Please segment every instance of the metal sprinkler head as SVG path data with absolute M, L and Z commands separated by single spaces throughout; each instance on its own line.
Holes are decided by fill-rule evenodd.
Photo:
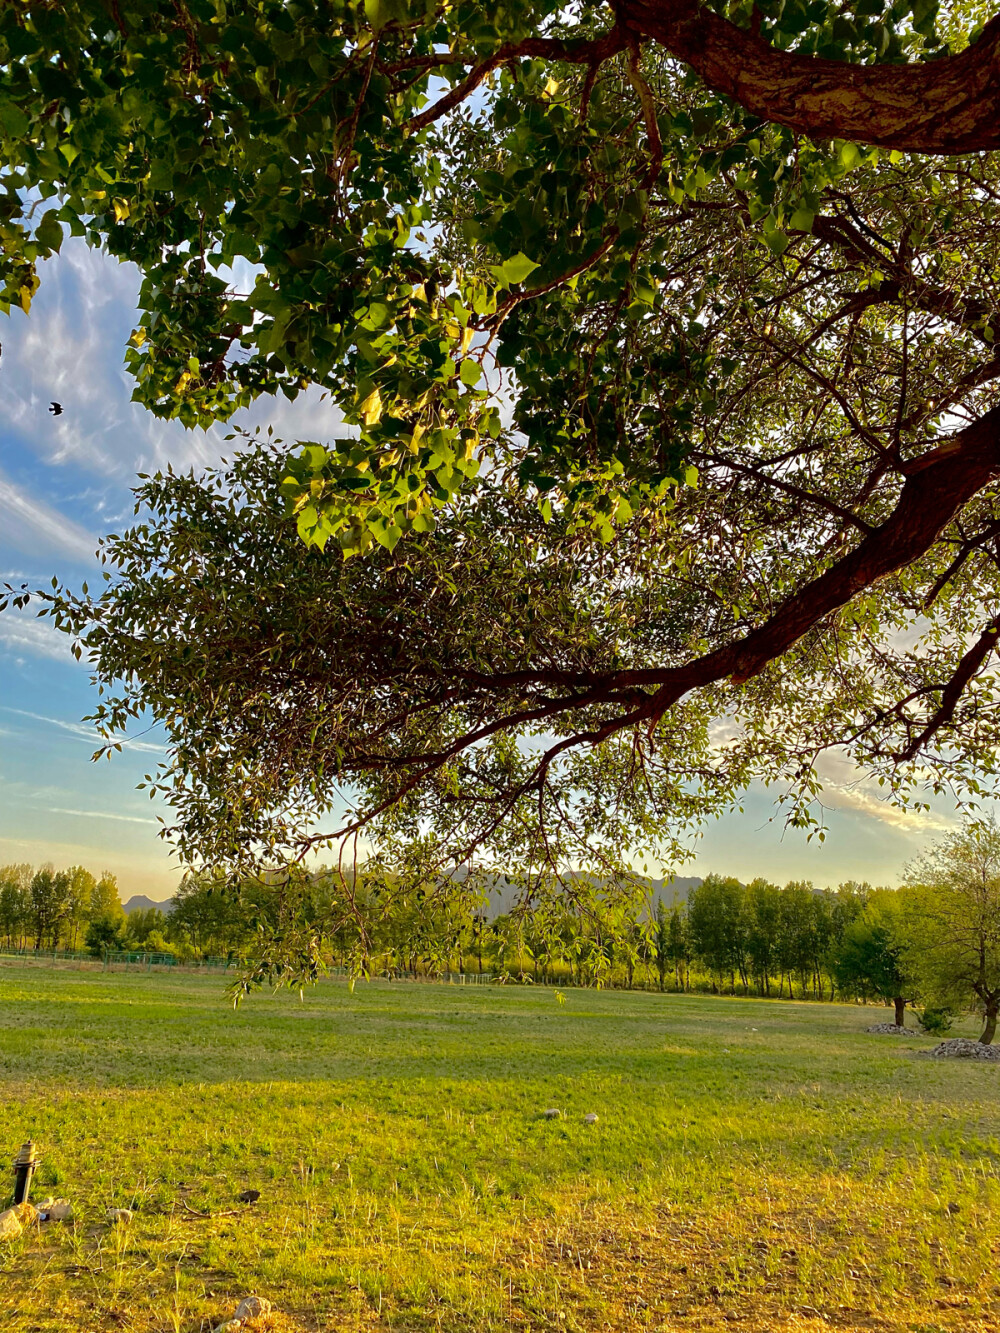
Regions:
M 13 1163 L 15 1175 L 14 1200 L 15 1205 L 28 1202 L 31 1180 L 39 1161 L 33 1141 L 29 1140 L 22 1145 L 18 1154 Z

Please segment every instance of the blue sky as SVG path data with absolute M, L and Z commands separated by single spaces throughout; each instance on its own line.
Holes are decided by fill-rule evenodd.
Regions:
M 131 385 L 123 369 L 123 347 L 133 327 L 138 274 L 76 241 L 67 240 L 61 255 L 48 262 L 29 318 L 16 311 L 0 327 L 0 578 L 35 586 L 57 577 L 74 584 L 94 575 L 97 538 L 129 522 L 135 473 L 166 465 L 198 467 L 228 454 L 224 429 L 188 433 L 174 423 L 158 422 L 130 401 Z M 118 874 L 122 893 L 169 897 L 180 871 L 157 830 L 162 808 L 134 788 L 161 754 L 154 732 L 137 737 L 120 756 L 95 764 L 89 760 L 97 742 L 80 719 L 95 706 L 87 666 L 73 661 L 68 641 L 26 612 L 0 615 L 0 861 L 79 863 Z M 689 874 L 715 870 L 748 878 L 761 874 L 775 879 L 810 878 L 823 885 L 851 877 L 895 884 L 905 863 L 951 824 L 947 808 L 926 817 L 895 811 L 841 762 L 832 758 L 826 771 L 829 833 L 825 844 L 807 843 L 799 832 L 784 833 L 768 792 L 750 791 L 744 813 L 727 816 L 707 827 Z M 271 424 L 280 438 L 328 439 L 337 426 L 332 410 L 317 397 L 307 396 L 292 405 L 282 400 L 261 404 L 238 420 L 241 425 Z M 48 414 L 53 399 L 65 407 L 61 417 Z

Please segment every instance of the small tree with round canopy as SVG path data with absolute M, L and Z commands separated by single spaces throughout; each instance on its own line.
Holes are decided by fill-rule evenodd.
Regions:
M 877 998 L 894 1005 L 896 1026 L 905 1026 L 905 1008 L 918 994 L 912 969 L 905 955 L 900 930 L 900 915 L 897 895 L 883 891 L 872 894 L 861 913 L 846 926 L 832 960 L 832 968 L 837 985 L 842 993 L 866 1000 Z
M 965 1007 L 972 1003 L 983 1012 L 984 1026 L 979 1042 L 990 1044 L 994 1039 L 1000 1007 L 1000 829 L 993 820 L 971 822 L 942 842 L 910 869 L 911 883 L 902 889 L 901 905 L 906 914 L 905 959 L 918 978 L 929 999 L 944 1006 Z

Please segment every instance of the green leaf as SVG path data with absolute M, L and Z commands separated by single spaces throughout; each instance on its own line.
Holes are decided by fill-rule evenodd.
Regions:
M 380 519 L 369 524 L 369 528 L 376 541 L 391 553 L 403 535 L 401 528 L 394 523 Z
M 58 252 L 61 246 L 63 238 L 63 229 L 59 222 L 56 210 L 49 209 L 44 215 L 35 233 L 37 241 L 48 250 Z
M 502 267 L 503 275 L 507 282 L 513 285 L 523 283 L 530 274 L 539 268 L 538 264 L 529 259 L 523 252 L 519 252 L 514 257 L 504 261 Z
M 461 381 L 469 387 L 475 387 L 479 382 L 482 376 L 482 370 L 478 363 L 468 359 L 462 362 L 460 373 Z
M 811 231 L 815 215 L 813 211 L 807 208 L 799 206 L 793 213 L 789 221 L 788 225 L 791 230 L 807 232 Z
M 28 119 L 20 108 L 11 103 L 0 103 L 0 124 L 8 136 L 13 139 L 22 138 L 27 134 L 29 126 Z
M 403 21 L 407 16 L 407 10 L 404 0 L 365 0 L 364 5 L 365 14 L 373 30 L 379 32 L 390 23 L 394 21 Z
M 388 306 L 381 302 L 374 302 L 369 306 L 368 313 L 368 321 L 373 328 L 380 328 L 389 322 L 390 316 L 390 312 Z

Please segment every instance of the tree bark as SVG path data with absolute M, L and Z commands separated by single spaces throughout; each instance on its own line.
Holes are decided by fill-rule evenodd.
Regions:
M 906 999 L 897 995 L 893 1000 L 895 1011 L 895 1024 L 900 1027 L 905 1026 L 905 1015 Z
M 1000 993 L 988 1000 L 985 1007 L 984 1021 L 984 1029 L 978 1040 L 981 1044 L 990 1045 L 994 1038 L 997 1026 L 998 1012 L 1000 1012 Z
M 776 50 L 763 38 L 739 27 L 692 0 L 611 0 L 620 25 L 640 39 L 652 39 L 694 70 L 710 88 L 734 99 L 753 115 L 820 139 L 835 138 L 907 151 L 950 155 L 1000 148 L 1000 15 L 986 23 L 978 41 L 959 54 L 921 63 L 865 65 Z

